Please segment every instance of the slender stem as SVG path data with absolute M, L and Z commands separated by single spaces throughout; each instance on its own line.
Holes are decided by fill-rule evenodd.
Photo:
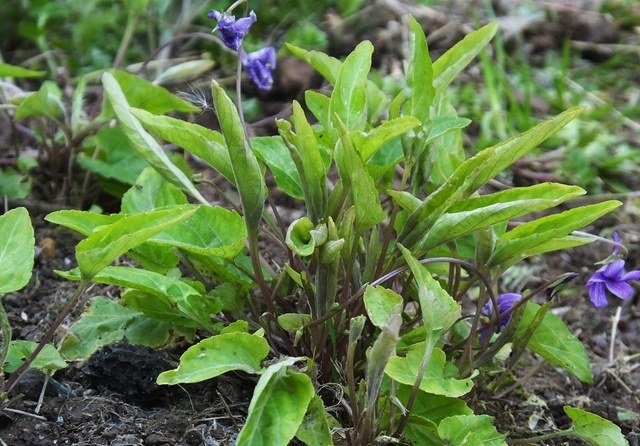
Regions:
M 537 444 L 540 442 L 551 439 L 560 437 L 565 436 L 571 435 L 572 430 L 563 430 L 547 434 L 531 437 L 523 439 L 509 439 L 508 442 L 510 445 L 523 444 Z
M 88 286 L 88 281 L 82 280 L 64 308 L 60 314 L 47 331 L 32 353 L 12 375 L 7 380 L 4 384 L 4 390 L 7 394 L 14 388 L 21 376 L 22 376 L 44 347 L 53 337 L 56 331 L 75 306 L 76 302 Z
M 117 52 L 113 65 L 114 68 L 119 68 L 122 61 L 125 53 L 131 41 L 137 22 L 137 16 L 131 10 L 128 15 L 127 21 L 125 29 L 122 40 Z

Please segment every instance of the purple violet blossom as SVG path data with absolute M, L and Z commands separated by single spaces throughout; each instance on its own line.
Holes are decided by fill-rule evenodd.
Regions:
M 249 77 L 260 90 L 267 90 L 271 89 L 273 82 L 272 72 L 276 66 L 276 52 L 274 47 L 265 47 L 264 49 L 249 53 L 242 53 L 242 63 L 246 72 Z
M 253 23 L 257 20 L 256 14 L 252 11 L 250 12 L 250 16 L 239 19 L 236 21 L 235 16 L 213 10 L 208 12 L 208 17 L 217 20 L 221 38 L 227 47 L 237 51 L 241 48 L 243 39 L 245 37 Z
M 522 296 L 516 293 L 506 293 L 498 296 L 497 301 L 498 309 L 500 317 L 500 327 L 504 327 L 509 323 L 512 313 L 502 316 L 502 314 L 510 310 L 513 306 Z M 482 309 L 480 313 L 488 318 L 492 318 L 494 305 L 492 301 L 489 299 Z M 485 329 L 481 333 L 481 342 L 483 343 L 489 333 Z M 497 327 L 493 327 L 495 333 L 498 331 Z
M 595 272 L 586 284 L 589 290 L 589 296 L 592 303 L 596 307 L 602 307 L 607 305 L 606 291 L 607 289 L 614 295 L 624 300 L 629 298 L 633 295 L 634 291 L 628 282 L 634 280 L 640 280 L 640 270 L 625 272 L 625 259 L 618 258 L 606 264 L 601 268 Z M 615 246 L 612 253 L 613 257 L 619 253 L 619 246 Z M 619 241 L 618 233 L 614 233 L 613 238 L 617 244 Z

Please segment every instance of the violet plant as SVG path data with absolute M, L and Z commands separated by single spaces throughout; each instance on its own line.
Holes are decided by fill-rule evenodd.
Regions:
M 361 445 L 392 441 L 418 445 L 506 444 L 507 433 L 498 433 L 490 416 L 471 410 L 470 396 L 501 391 L 521 354 L 527 349 L 589 384 L 593 380 L 585 347 L 549 309 L 554 299 L 539 306 L 532 299 L 538 294 L 554 297 L 554 286 L 565 285 L 566 276 L 550 278 L 547 284 L 530 292 L 498 294 L 501 276 L 509 267 L 529 257 L 588 243 L 594 238 L 573 233 L 619 206 L 619 201 L 609 201 L 552 213 L 515 226 L 509 224 L 534 212 L 547 211 L 585 192 L 580 187 L 551 183 L 481 194 L 481 187 L 582 112 L 577 106 L 519 135 L 466 157 L 460 136 L 470 120 L 459 117 L 447 95 L 447 86 L 490 41 L 499 27 L 492 23 L 470 34 L 433 63 L 429 55 L 426 38 L 418 22 L 409 17 L 409 46 L 404 89 L 392 98 L 369 78 L 373 45 L 363 41 L 344 61 L 289 45 L 287 49 L 317 69 L 334 88 L 329 96 L 308 90 L 304 99 L 317 124 L 309 121 L 300 103 L 294 101 L 290 119 L 277 119 L 278 136 L 248 138 L 240 109 L 216 81 L 212 81 L 213 102 L 221 133 L 130 104 L 130 97 L 151 87 L 137 80 L 138 92 L 125 87 L 129 79 L 104 73 L 102 81 L 107 102 L 102 112 L 116 118 L 135 152 L 149 164 L 122 198 L 121 213 L 108 215 L 82 211 L 54 211 L 46 219 L 87 236 L 76 248 L 78 268 L 58 274 L 81 283 L 70 305 L 90 282 L 120 286 L 123 290 L 119 300 L 96 296 L 59 346 L 67 360 L 86 358 L 101 346 L 123 339 L 157 348 L 179 335 L 194 344 L 182 354 L 178 368 L 161 373 L 157 381 L 164 385 L 199 382 L 238 370 L 257 381 L 237 445 L 286 445 L 294 437 L 308 445 L 352 444 Z M 228 197 L 231 210 L 208 202 L 192 181 L 168 158 L 155 138 L 164 139 L 201 158 L 237 190 L 239 203 Z M 581 409 L 565 408 L 575 427 L 553 434 L 593 439 L 593 427 L 606 430 L 611 444 L 625 444 L 618 427 Z M 257 15 L 236 19 L 230 12 L 212 12 L 225 45 L 242 53 L 242 41 Z M 271 202 L 264 178 L 267 168 L 285 194 L 303 203 L 306 215 L 286 225 Z M 237 58 L 259 88 L 271 86 L 276 51 L 269 48 Z M 593 276 L 606 285 L 636 279 L 617 270 Z M 258 245 L 264 239 L 282 253 L 283 262 L 268 261 Z M 109 266 L 121 254 L 132 258 L 138 266 Z M 462 314 L 462 303 L 475 305 L 476 314 Z M 498 353 L 510 345 L 512 355 L 500 361 Z

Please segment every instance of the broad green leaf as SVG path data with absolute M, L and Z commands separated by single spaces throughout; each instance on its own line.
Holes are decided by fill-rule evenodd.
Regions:
M 199 206 L 196 211 L 186 220 L 182 221 L 158 234 L 149 238 L 149 243 L 175 247 L 193 253 L 230 259 L 235 258 L 243 249 L 245 240 L 247 236 L 246 228 L 241 216 L 237 212 L 217 206 Z
M 436 91 L 433 85 L 433 73 L 432 64 L 428 49 L 426 38 L 421 26 L 412 16 L 409 16 L 409 38 L 410 56 L 407 77 L 406 101 L 403 110 L 405 114 L 415 117 L 422 123 L 426 123 L 430 115 L 430 108 L 435 96 Z
M 25 286 L 30 280 L 34 263 L 34 232 L 28 212 L 25 208 L 15 208 L 0 216 L 0 295 L 19 290 Z
M 467 127 L 472 121 L 466 118 L 462 118 L 455 116 L 439 116 L 431 120 L 429 130 L 425 144 L 429 144 L 434 140 L 454 130 L 458 130 Z
M 411 439 L 413 445 L 423 445 L 444 446 L 446 445 L 439 436 L 437 430 L 437 424 L 427 418 L 410 414 L 403 433 L 410 441 Z
M 575 425 L 570 435 L 580 438 L 595 446 L 628 446 L 629 442 L 625 438 L 622 433 L 620 428 L 612 422 L 592 413 L 576 408 L 569 406 L 563 406 L 565 412 L 571 419 Z
M 186 191 L 202 204 L 208 204 L 207 200 L 201 195 L 187 176 L 171 161 L 157 141 L 148 133 L 144 129 L 140 123 L 130 110 L 130 105 L 125 94 L 114 77 L 110 73 L 106 72 L 101 76 L 105 94 L 134 150 L 141 156 L 167 180 Z
M 27 198 L 31 189 L 32 181 L 30 177 L 10 167 L 8 167 L 0 170 L 0 197 L 6 200 L 10 200 L 23 199 Z
M 326 79 L 330 84 L 335 84 L 342 63 L 337 59 L 318 51 L 308 51 L 290 44 L 286 43 L 287 49 L 292 52 L 295 56 L 308 63 Z
M 459 380 L 452 376 L 445 370 L 446 356 L 444 352 L 438 348 L 434 348 L 419 387 L 422 391 L 433 394 L 451 397 L 458 397 L 466 394 L 473 388 L 473 380 L 470 378 Z M 392 379 L 406 385 L 413 386 L 419 371 L 423 355 L 423 351 L 420 349 L 409 350 L 405 358 L 397 356 L 391 358 L 385 369 L 385 373 Z
M 27 69 L 17 66 L 7 64 L 3 63 L 0 63 L 0 77 L 28 78 L 41 77 L 45 76 L 48 73 L 45 71 L 36 71 Z
M 379 286 L 374 287 L 368 286 L 365 291 L 363 300 L 367 313 L 372 324 L 379 328 L 385 327 L 390 317 L 394 312 L 399 314 L 402 309 L 402 305 L 403 301 L 402 297 L 390 289 Z
M 157 379 L 158 384 L 175 384 L 200 382 L 220 375 L 233 370 L 241 370 L 247 373 L 258 374 L 262 369 L 260 362 L 269 354 L 269 345 L 264 338 L 246 333 L 227 333 L 204 339 L 191 347 L 180 357 L 180 364 L 177 369 L 163 372 Z
M 411 410 L 411 414 L 430 420 L 437 424 L 446 418 L 455 415 L 472 415 L 473 411 L 464 400 L 458 398 L 454 398 L 418 391 L 415 397 L 413 406 Z M 405 404 L 409 399 L 412 392 L 412 386 L 404 385 L 398 385 L 396 392 L 398 399 Z
M 304 358 L 287 358 L 268 367 L 262 375 L 255 389 L 248 411 L 246 422 L 239 434 L 237 440 L 237 446 L 286 446 L 295 435 L 301 425 L 310 402 L 316 393 L 311 380 L 307 375 L 288 369 L 296 362 Z
M 348 192 L 356 213 L 356 229 L 359 233 L 379 223 L 386 218 L 386 214 L 382 208 L 377 190 L 373 179 L 366 171 L 363 161 L 356 152 L 346 128 L 338 121 L 340 133 L 340 139 L 341 143 L 337 145 L 335 152 L 335 161 L 345 188 Z
M 189 204 L 186 198 L 180 189 L 168 182 L 151 167 L 146 167 L 136 180 L 134 186 L 129 189 L 123 196 L 121 202 L 121 212 L 124 214 L 133 214 L 151 211 L 164 206 Z
M 285 330 L 290 331 L 298 331 L 311 322 L 311 317 L 309 314 L 293 313 L 286 313 L 278 316 L 277 319 L 278 325 Z
M 295 437 L 309 446 L 333 446 L 331 433 L 327 419 L 328 415 L 326 409 L 320 396 L 314 395 L 310 402 L 303 420 L 296 433 Z
M 576 186 L 568 186 L 551 183 L 545 183 L 525 188 L 516 188 L 483 196 L 478 198 L 472 198 L 458 202 L 437 220 L 420 243 L 418 249 L 426 251 L 445 242 L 456 239 L 464 235 L 492 225 L 538 211 L 544 210 L 558 205 L 569 199 L 584 194 L 584 190 Z
M 240 119 L 235 105 L 221 87 L 216 82 L 212 80 L 212 89 L 214 105 L 228 149 L 236 186 L 237 186 L 244 216 L 250 235 L 257 232 L 264 208 L 265 194 L 265 184 L 261 168 L 245 136 L 243 124 Z
M 368 40 L 360 43 L 352 53 L 346 58 L 339 71 L 329 105 L 330 133 L 340 135 L 340 124 L 336 121 L 336 117 L 348 131 L 363 130 L 367 121 L 367 102 L 366 92 L 367 78 L 371 65 L 371 57 L 373 50 L 373 46 Z
M 528 349 L 546 359 L 550 362 L 561 367 L 584 382 L 589 383 L 593 382 L 589 358 L 584 346 L 577 337 L 570 332 L 564 322 L 558 316 L 548 311 L 527 345 Z M 534 318 L 540 306 L 532 302 L 528 302 L 516 333 L 516 337 L 523 336 L 527 328 Z
M 461 41 L 456 44 L 433 63 L 433 85 L 438 93 L 442 92 L 451 82 L 491 40 L 499 28 L 499 23 L 491 23 L 468 35 Z
M 612 200 L 596 204 L 580 207 L 568 210 L 561 213 L 540 218 L 523 224 L 502 235 L 498 238 L 494 252 L 488 262 L 490 266 L 495 266 L 512 257 L 518 257 L 524 252 L 530 251 L 552 239 L 563 237 L 576 230 L 580 229 L 616 208 L 622 203 Z
M 120 70 L 115 70 L 110 73 L 106 73 L 112 78 L 116 80 L 119 85 L 130 106 L 142 109 L 154 114 L 162 114 L 174 111 L 185 113 L 201 113 L 201 109 L 171 93 L 167 90 L 137 76 Z M 107 87 L 105 86 L 106 94 L 110 94 Z
M 121 293 L 121 303 L 128 309 L 142 313 L 145 316 L 153 320 L 171 324 L 176 327 L 182 327 L 188 329 L 201 329 L 213 334 L 217 334 L 221 329 L 218 325 L 212 323 L 209 316 L 211 313 L 207 310 L 201 314 L 199 320 L 186 314 L 178 306 L 175 299 L 163 294 L 151 293 L 134 289 L 127 289 Z M 215 310 L 217 310 L 223 305 L 219 304 Z M 203 300 L 199 296 L 198 301 Z
M 368 162 L 375 153 L 387 142 L 411 129 L 420 125 L 420 121 L 411 116 L 404 116 L 392 120 L 386 121 L 368 132 L 352 132 L 351 137 L 354 142 L 354 146 L 365 162 Z
M 103 346 L 126 339 L 131 343 L 143 345 L 154 348 L 164 345 L 169 339 L 171 332 L 176 328 L 171 324 L 148 318 L 140 312 L 129 309 L 120 304 L 116 301 L 102 296 L 95 296 L 89 303 L 88 307 L 77 321 L 71 326 L 71 330 L 64 339 L 61 346 L 61 353 L 69 360 L 86 359 Z
M 438 432 L 441 438 L 447 442 L 446 444 L 472 446 L 507 446 L 505 441 L 506 435 L 500 434 L 492 424 L 492 417 L 485 415 L 456 415 L 444 419 L 438 426 Z
M 197 207 L 190 205 L 186 205 L 160 210 L 123 217 L 114 223 L 99 229 L 89 235 L 87 239 L 81 241 L 76 248 L 76 258 L 83 277 L 88 280 L 118 257 L 151 237 L 188 218 L 195 213 Z
M 330 98 L 327 96 L 312 90 L 307 90 L 305 93 L 305 104 L 323 127 L 325 129 L 329 129 L 329 112 Z
M 303 190 L 299 174 L 288 148 L 280 136 L 272 136 L 270 137 L 257 137 L 252 139 L 251 143 L 257 157 L 269 167 L 277 184 L 288 196 L 299 199 L 303 199 Z
M 131 113 L 138 119 L 148 131 L 154 135 L 179 146 L 200 158 L 233 184 L 234 180 L 229 153 L 226 147 L 224 138 L 221 133 L 193 123 L 163 115 L 155 115 L 141 109 L 132 108 Z
M 45 81 L 37 92 L 32 93 L 23 100 L 18 106 L 15 111 L 14 120 L 17 121 L 34 116 L 40 116 L 48 118 L 58 122 L 63 122 L 65 114 L 64 107 L 61 100 L 62 93 L 55 83 L 51 81 Z
M 4 368 L 4 372 L 11 373 L 17 370 L 27 358 L 29 358 L 39 343 L 25 340 L 13 340 L 10 344 L 9 353 L 5 361 Z M 52 344 L 46 344 L 43 349 L 39 352 L 34 361 L 30 364 L 30 368 L 41 370 L 57 370 L 65 368 L 67 365 L 64 359 Z

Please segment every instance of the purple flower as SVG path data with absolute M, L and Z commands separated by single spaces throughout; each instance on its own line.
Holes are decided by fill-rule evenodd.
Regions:
M 513 306 L 522 296 L 516 293 L 506 293 L 498 296 L 497 299 L 498 310 L 500 317 L 500 327 L 505 327 L 509 322 L 511 317 L 511 313 L 502 316 L 502 314 L 510 310 Z M 492 318 L 494 306 L 492 301 L 490 299 L 484 306 L 481 311 L 482 315 L 488 318 Z M 484 340 L 488 334 L 487 330 L 483 330 L 481 334 L 481 342 L 484 342 Z M 497 327 L 494 327 L 494 332 L 498 332 Z
M 242 62 L 245 70 L 250 79 L 255 83 L 260 90 L 268 90 L 272 87 L 273 81 L 272 72 L 276 66 L 276 50 L 272 47 L 265 47 L 264 49 L 249 53 L 242 53 Z
M 235 16 L 213 10 L 208 12 L 208 17 L 217 20 L 221 38 L 226 46 L 236 51 L 240 49 L 244 37 L 245 37 L 253 23 L 257 20 L 256 14 L 251 10 L 249 17 L 242 18 L 236 21 Z
M 633 288 L 627 282 L 634 280 L 640 280 L 640 270 L 636 270 L 625 273 L 625 259 L 618 258 L 607 264 L 595 272 L 586 284 L 589 290 L 589 296 L 592 303 L 595 307 L 602 307 L 607 305 L 606 291 L 607 289 L 613 294 L 623 300 L 631 297 L 634 292 Z M 619 247 L 615 246 L 611 255 L 617 255 L 619 251 Z M 618 234 L 614 232 L 614 240 L 617 244 L 619 240 Z

